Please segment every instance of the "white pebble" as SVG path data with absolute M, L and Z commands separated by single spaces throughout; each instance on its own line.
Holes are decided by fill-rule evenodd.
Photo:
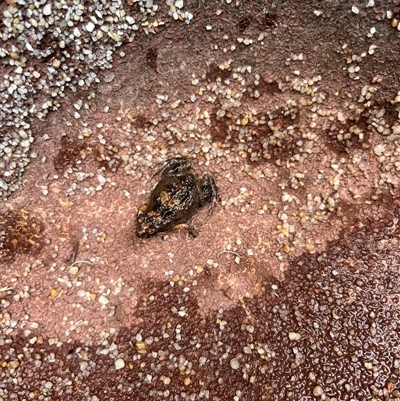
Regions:
M 372 55 L 373 53 L 374 55 L 374 52 L 377 46 L 373 44 L 369 47 L 368 52 L 368 54 Z
M 321 386 L 316 386 L 313 390 L 313 395 L 317 397 L 317 396 L 321 396 L 323 394 L 323 390 Z
M 29 148 L 30 144 L 29 140 L 23 140 L 25 141 L 21 141 L 20 144 L 23 148 Z
M 381 156 L 383 152 L 384 154 L 385 149 L 385 145 L 383 144 L 379 144 L 374 147 L 374 151 L 375 155 L 380 156 Z
M 115 369 L 118 370 L 124 368 L 125 364 L 124 360 L 120 358 L 115 361 Z
M 89 32 L 93 32 L 93 31 L 95 27 L 95 26 L 92 22 L 88 22 L 88 24 L 86 26 L 86 30 Z
M 345 121 L 345 118 L 342 112 L 338 112 L 337 115 L 337 117 L 338 121 L 343 122 Z
M 46 4 L 44 8 L 43 9 L 43 13 L 45 16 L 49 16 L 52 12 L 52 8 L 51 4 Z
M 299 333 L 294 332 L 290 332 L 289 331 L 288 336 L 291 341 L 296 341 L 300 339 L 301 337 Z
M 239 363 L 237 359 L 236 358 L 232 358 L 230 361 L 230 365 L 232 369 L 236 370 L 239 369 Z
M 80 369 L 82 372 L 87 370 L 88 366 L 88 362 L 86 361 L 82 361 L 80 364 Z
M 100 184 L 103 185 L 106 183 L 106 179 L 103 175 L 99 174 L 98 177 L 97 177 Z
M 352 12 L 355 14 L 359 14 L 359 8 L 357 6 L 353 5 L 352 8 Z
M 80 31 L 76 26 L 73 31 L 73 35 L 76 37 L 80 37 L 81 35 Z
M 98 300 L 100 304 L 101 303 L 103 305 L 105 305 L 109 303 L 109 300 L 103 295 L 101 295 Z
M 51 389 L 53 387 L 53 383 L 49 381 L 47 381 L 46 383 L 45 381 L 44 387 L 47 389 Z

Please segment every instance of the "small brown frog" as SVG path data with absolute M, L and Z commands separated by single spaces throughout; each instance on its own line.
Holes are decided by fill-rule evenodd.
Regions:
M 159 233 L 168 231 L 174 229 L 185 229 L 195 238 L 198 234 L 197 230 L 187 223 L 202 205 L 218 200 L 218 191 L 214 180 L 211 176 L 207 174 L 200 179 L 193 170 L 190 161 L 185 157 L 176 157 L 166 161 L 160 172 L 160 180 L 156 185 L 152 191 L 148 204 L 140 206 L 137 215 L 137 220 L 136 235 L 140 238 L 147 238 Z

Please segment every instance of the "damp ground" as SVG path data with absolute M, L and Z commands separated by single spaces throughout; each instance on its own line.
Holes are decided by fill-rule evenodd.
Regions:
M 393 3 L 363 5 L 338 3 L 209 2 L 184 2 L 191 18 L 175 4 L 162 4 L 150 21 L 158 21 L 153 34 L 144 22 L 133 36 L 109 37 L 119 45 L 114 49 L 112 68 L 96 70 L 97 82 L 69 85 L 38 115 L 30 116 L 25 131 L 33 138 L 21 163 L 13 165 L 23 141 L 15 136 L 4 152 L 4 199 L 1 209 L 1 272 L 0 399 L 125 400 L 155 399 L 266 400 L 393 400 L 400 398 L 399 361 L 399 247 L 398 242 L 400 145 L 398 60 L 399 50 L 398 10 Z M 172 231 L 147 240 L 134 237 L 137 207 L 147 202 L 164 160 L 177 156 L 189 156 L 196 173 L 213 175 L 222 200 L 210 209 L 202 208 L 191 221 L 200 234 L 193 240 L 185 231 Z M 54 46 L 54 33 L 46 40 L 54 58 L 27 58 L 26 66 L 41 74 L 70 62 L 64 51 Z M 80 25 L 84 32 L 96 34 L 89 22 L 91 10 L 85 9 Z M 32 103 L 44 102 L 49 93 L 38 87 Z M 15 51 L 10 46 L 7 57 L 16 61 Z M 11 130 L 24 135 L 10 123 Z

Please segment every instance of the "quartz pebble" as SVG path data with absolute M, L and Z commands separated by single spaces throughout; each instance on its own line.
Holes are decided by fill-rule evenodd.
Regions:
M 317 386 L 315 387 L 314 387 L 313 391 L 313 395 L 317 397 L 322 395 L 323 394 L 323 390 L 321 386 Z
M 89 22 L 86 26 L 86 30 L 89 32 L 93 32 L 93 31 L 95 27 L 95 25 L 91 22 Z
M 237 359 L 236 358 L 232 358 L 230 361 L 230 365 L 232 369 L 236 370 L 239 369 L 239 363 Z
M 103 295 L 102 295 L 98 298 L 98 302 L 102 304 L 103 305 L 105 305 L 109 303 L 109 302 L 108 298 Z
M 115 369 L 117 370 L 121 369 L 125 367 L 125 363 L 123 359 L 120 358 L 115 361 Z
M 48 3 L 44 6 L 43 11 L 43 13 L 46 17 L 47 16 L 51 15 L 52 11 L 52 5 L 49 3 Z
M 298 340 L 301 338 L 300 334 L 295 332 L 289 332 L 288 336 L 291 341 Z

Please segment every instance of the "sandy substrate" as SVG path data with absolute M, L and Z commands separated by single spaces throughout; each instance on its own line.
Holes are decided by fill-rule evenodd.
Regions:
M 88 85 L 70 84 L 56 97 L 45 116 L 26 116 L 33 142 L 26 151 L 24 164 L 12 170 L 12 161 L 19 156 L 18 144 L 9 158 L 3 145 L 3 178 L 8 184 L 1 207 L 0 268 L 0 399 L 81 400 L 204 399 L 217 400 L 400 400 L 399 257 L 398 243 L 400 143 L 398 59 L 400 55 L 397 7 L 392 2 L 360 4 L 307 2 L 190 2 L 186 3 L 175 22 L 172 7 L 163 3 L 149 21 L 166 21 L 148 35 L 142 23 L 131 42 L 122 39 L 114 51 L 112 69 L 93 69 L 99 82 Z M 134 237 L 137 207 L 147 202 L 162 162 L 178 155 L 189 157 L 198 175 L 212 174 L 217 184 L 221 201 L 210 208 L 201 208 L 191 221 L 200 234 L 194 240 L 186 232 L 172 231 L 146 240 Z M 36 59 L 24 49 L 27 67 L 43 73 L 65 53 L 55 51 L 53 57 Z M 49 93 L 38 87 L 31 100 L 22 101 L 21 108 L 45 102 Z M 138 20 L 145 5 L 120 4 Z M 9 131 L 21 132 L 16 124 L 3 125 L 0 138 L 5 143 Z M 93 12 L 86 7 L 78 27 L 87 27 Z M 8 61 L 12 59 L 11 42 L 3 39 Z M 0 71 L 11 75 L 12 68 L 4 61 Z

